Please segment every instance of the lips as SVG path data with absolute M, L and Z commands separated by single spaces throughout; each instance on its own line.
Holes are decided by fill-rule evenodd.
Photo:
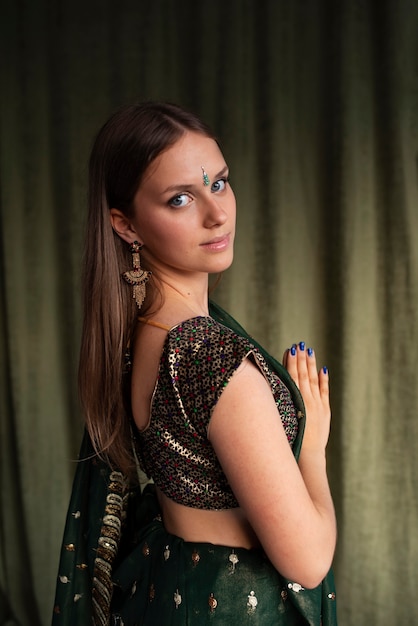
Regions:
M 229 232 L 228 234 L 222 235 L 215 238 L 201 245 L 207 245 L 216 244 L 226 239 L 227 238 L 229 238 Z
M 227 233 L 227 234 L 219 236 L 214 238 L 209 241 L 202 244 L 200 245 L 203 247 L 214 250 L 221 250 L 227 247 L 228 247 L 230 240 L 230 233 Z

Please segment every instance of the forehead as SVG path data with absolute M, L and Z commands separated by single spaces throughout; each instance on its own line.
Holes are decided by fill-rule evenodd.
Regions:
M 191 132 L 185 132 L 175 143 L 159 155 L 150 165 L 143 179 L 143 185 L 154 181 L 169 184 L 193 182 L 196 177 L 201 179 L 202 173 L 201 167 L 203 166 L 206 170 L 214 170 L 218 171 L 224 167 L 225 163 L 223 156 L 218 145 L 215 140 L 199 133 Z

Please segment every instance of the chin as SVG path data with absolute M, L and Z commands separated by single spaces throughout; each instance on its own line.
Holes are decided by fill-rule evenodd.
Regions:
M 230 265 L 231 267 L 233 261 L 233 257 L 232 256 L 228 259 L 213 265 L 211 269 L 209 271 L 210 274 L 218 274 L 223 272 L 230 268 Z

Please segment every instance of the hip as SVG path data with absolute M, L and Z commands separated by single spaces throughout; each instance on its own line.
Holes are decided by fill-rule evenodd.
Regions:
M 114 592 L 112 603 L 113 623 L 128 626 L 160 624 L 164 625 L 199 626 L 207 624 L 250 624 L 254 626 L 293 625 L 330 626 L 336 624 L 335 595 L 331 579 L 314 590 L 305 590 L 295 582 L 285 580 L 269 561 L 262 549 L 231 548 L 208 543 L 188 542 L 166 531 L 161 521 L 157 518 L 142 529 L 136 546 L 113 573 Z

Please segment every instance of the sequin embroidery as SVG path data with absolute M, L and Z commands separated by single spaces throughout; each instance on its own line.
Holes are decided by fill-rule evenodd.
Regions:
M 289 391 L 277 374 L 270 369 L 264 358 L 248 339 L 240 336 L 210 317 L 197 317 L 186 321 L 169 331 L 161 357 L 158 376 L 151 409 L 150 426 L 137 434 L 138 456 L 145 471 L 168 497 L 179 503 L 195 508 L 208 509 L 233 508 L 239 506 L 207 437 L 207 430 L 214 407 L 232 376 L 243 360 L 248 357 L 258 366 L 269 383 L 290 445 L 292 445 L 297 435 L 298 421 L 295 408 Z

